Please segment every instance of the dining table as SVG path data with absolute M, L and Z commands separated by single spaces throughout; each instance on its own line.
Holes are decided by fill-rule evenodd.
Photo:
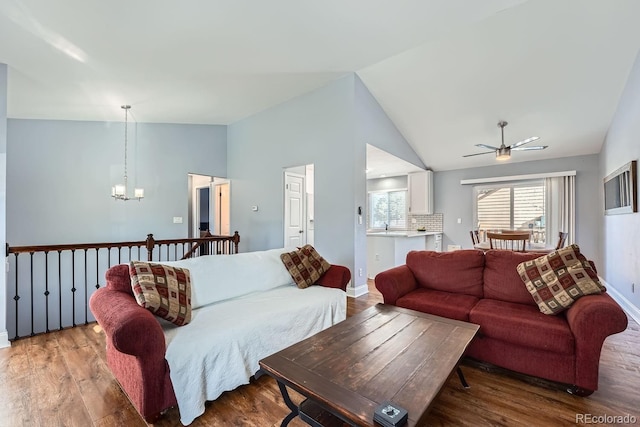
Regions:
M 548 253 L 556 250 L 556 246 L 551 246 L 544 243 L 534 242 L 527 242 L 525 246 L 525 252 Z M 484 241 L 474 244 L 474 248 L 486 251 L 491 249 L 489 241 Z

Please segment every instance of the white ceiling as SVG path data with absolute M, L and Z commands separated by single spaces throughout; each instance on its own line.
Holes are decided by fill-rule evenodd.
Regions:
M 550 148 L 543 151 L 514 153 L 511 162 L 598 153 L 634 59 L 640 48 L 640 0 L 407 0 L 392 2 L 381 0 L 325 0 L 320 3 L 296 0 L 182 0 L 101 1 L 0 0 L 0 61 L 9 65 L 8 117 L 72 120 L 123 120 L 120 104 L 131 103 L 133 119 L 143 122 L 229 124 L 323 85 L 352 71 L 357 73 L 428 167 L 440 170 L 495 164 L 493 155 L 462 158 L 463 154 L 482 151 L 473 144 L 499 145 L 498 120 L 510 121 L 504 133 L 507 145 L 535 134 Z
M 388 153 L 374 146 L 367 144 L 366 149 L 366 175 L 367 179 L 381 178 L 405 175 L 411 172 L 416 172 L 424 170 L 414 165 Z

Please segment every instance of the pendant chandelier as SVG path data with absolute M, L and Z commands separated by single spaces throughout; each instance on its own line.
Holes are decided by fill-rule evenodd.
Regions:
M 132 107 L 129 105 L 122 105 L 121 107 L 125 112 L 125 123 L 124 130 L 125 128 L 124 139 L 124 183 L 113 186 L 111 196 L 116 200 L 122 200 L 124 201 L 136 199 L 139 201 L 144 197 L 144 189 L 140 188 L 135 188 L 133 197 L 128 197 L 128 187 L 127 164 L 127 153 L 128 131 L 127 127 L 128 121 L 128 110 Z

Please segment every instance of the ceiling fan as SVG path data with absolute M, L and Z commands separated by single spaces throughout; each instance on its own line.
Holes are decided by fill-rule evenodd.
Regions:
M 523 146 L 540 138 L 538 136 L 534 136 L 515 143 L 509 146 L 505 146 L 504 141 L 504 128 L 508 123 L 505 121 L 500 121 L 497 126 L 501 128 L 502 138 L 502 142 L 500 147 L 496 147 L 484 144 L 476 144 L 477 147 L 485 148 L 491 150 L 491 151 L 465 155 L 462 157 L 468 157 L 493 153 L 495 152 L 497 160 L 506 160 L 510 158 L 512 150 L 517 151 L 542 150 L 547 148 L 549 146 Z

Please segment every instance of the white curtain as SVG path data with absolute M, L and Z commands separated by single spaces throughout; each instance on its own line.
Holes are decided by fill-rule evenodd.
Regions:
M 575 175 L 550 178 L 547 179 L 546 186 L 548 193 L 548 200 L 550 204 L 552 215 L 550 223 L 550 232 L 556 236 L 559 231 L 568 233 L 566 245 L 575 243 Z M 548 243 L 552 243 L 551 238 Z

